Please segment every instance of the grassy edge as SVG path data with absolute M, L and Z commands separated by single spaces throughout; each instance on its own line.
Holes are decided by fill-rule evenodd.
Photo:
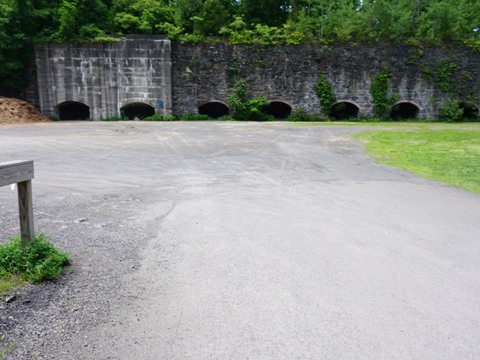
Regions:
M 292 126 L 306 127 L 311 126 L 323 126 L 327 127 L 331 126 L 340 127 L 372 127 L 379 128 L 377 127 L 392 128 L 399 128 L 403 129 L 406 128 L 413 129 L 417 128 L 426 129 L 447 129 L 458 128 L 463 129 L 465 128 L 480 129 L 480 122 L 474 122 L 452 123 L 426 121 L 424 122 L 396 122 L 390 121 L 368 122 L 353 122 L 331 121 L 325 122 L 282 122 Z
M 391 144 L 387 145 L 378 140 L 374 140 L 375 135 L 383 133 L 400 133 L 411 132 L 414 134 L 422 134 L 422 131 L 429 132 L 439 132 L 452 130 L 452 135 L 471 130 L 476 131 L 480 131 L 480 125 L 472 127 L 471 124 L 459 127 L 457 123 L 442 126 L 412 127 L 396 129 L 396 128 L 385 129 L 365 130 L 351 136 L 360 141 L 370 156 L 379 163 L 400 168 L 410 172 L 417 176 L 441 182 L 445 184 L 466 190 L 471 192 L 480 194 L 480 185 L 470 179 L 480 178 L 480 167 L 475 167 L 475 164 L 480 164 L 480 161 L 474 161 L 470 163 L 463 163 L 459 169 L 455 170 L 459 163 L 452 155 L 452 159 L 447 159 L 445 154 L 449 152 L 453 154 L 459 149 L 453 149 L 443 153 L 437 150 L 442 147 L 435 143 L 433 147 L 439 152 L 428 153 L 431 159 L 436 158 L 437 159 L 423 162 L 411 160 L 424 154 L 421 152 L 414 153 L 409 157 L 404 155 L 406 151 L 400 147 L 396 148 Z M 444 173 L 438 171 L 440 167 L 437 161 L 443 163 Z M 467 177 L 459 174 L 463 174 L 471 172 L 477 175 Z M 476 141 L 470 146 L 477 146 Z M 409 150 L 413 150 L 410 146 Z
M 28 282 L 19 276 L 17 275 L 6 274 L 8 275 L 2 276 L 0 278 L 0 295 L 4 294 L 4 293 L 18 289 L 26 285 Z

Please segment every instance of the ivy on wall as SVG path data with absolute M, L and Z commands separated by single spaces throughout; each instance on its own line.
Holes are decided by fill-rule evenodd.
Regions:
M 388 116 L 389 105 L 391 100 L 388 96 L 389 81 L 392 76 L 389 68 L 385 67 L 382 67 L 379 73 L 372 78 L 370 88 L 370 93 L 373 99 L 373 109 L 375 114 L 379 117 L 384 118 Z
M 315 85 L 315 89 L 316 93 L 320 100 L 321 109 L 325 115 L 329 116 L 331 115 L 332 105 L 336 102 L 336 98 L 333 93 L 332 86 L 327 80 L 325 75 L 321 75 L 319 79 Z
M 463 101 L 472 102 L 478 102 L 479 98 L 476 94 L 476 77 L 472 72 L 464 70 L 458 62 L 457 54 L 454 50 L 452 54 L 448 54 L 443 58 L 429 64 L 421 61 L 420 68 L 423 78 L 434 85 L 445 94 L 449 96 L 448 100 L 439 108 L 439 117 L 444 121 L 459 121 L 463 116 L 463 111 L 459 106 Z

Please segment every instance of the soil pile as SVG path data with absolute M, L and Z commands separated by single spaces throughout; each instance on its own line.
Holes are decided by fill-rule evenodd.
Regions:
M 37 122 L 46 122 L 50 121 L 48 118 L 41 114 L 37 108 L 30 104 L 24 101 L 18 99 L 12 98 L 0 97 L 0 124 L 30 123 Z

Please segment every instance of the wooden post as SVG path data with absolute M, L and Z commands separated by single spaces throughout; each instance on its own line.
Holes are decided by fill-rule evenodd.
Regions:
M 32 199 L 32 187 L 31 180 L 34 176 L 34 170 L 33 161 L 12 161 L 14 162 L 0 163 L 0 187 L 16 183 L 18 187 L 18 194 L 19 212 L 21 236 L 22 245 L 26 244 L 34 239 L 34 225 Z
M 17 184 L 18 188 L 18 192 L 19 214 L 22 246 L 26 244 L 34 239 L 34 226 L 33 215 L 32 192 L 32 188 L 31 179 L 26 181 L 20 182 Z

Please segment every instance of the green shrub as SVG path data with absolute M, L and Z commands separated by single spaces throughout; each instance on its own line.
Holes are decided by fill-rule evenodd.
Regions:
M 245 105 L 247 101 L 246 88 L 245 82 L 239 80 L 235 85 L 233 90 L 227 97 L 227 101 L 233 113 L 242 113 L 244 109 Z
M 36 233 L 34 240 L 23 247 L 19 236 L 12 237 L 10 242 L 0 246 L 0 278 L 14 276 L 19 276 L 27 281 L 38 282 L 45 280 L 52 280 L 57 278 L 63 273 L 63 266 L 69 262 L 69 258 L 67 254 L 56 249 L 50 242 L 50 238 L 41 233 Z
M 232 116 L 235 120 L 258 121 L 270 121 L 275 120 L 273 116 L 265 114 L 263 111 L 267 104 L 266 97 L 255 97 L 248 100 L 245 82 L 241 81 L 237 81 L 233 90 L 227 97 L 227 101 L 232 111 Z
M 472 121 L 476 122 L 480 121 L 480 120 L 477 107 L 469 103 L 460 103 L 459 105 L 463 112 L 462 116 L 464 121 L 468 121 L 472 122 Z
M 332 86 L 327 80 L 325 75 L 322 75 L 315 85 L 315 89 L 316 93 L 319 98 L 322 111 L 326 116 L 331 116 L 332 105 L 336 102 L 336 98 L 333 93 Z
M 179 120 L 188 121 L 192 121 L 199 120 L 197 121 L 213 120 L 208 115 L 202 114 L 189 113 L 189 114 L 180 115 Z
M 51 115 L 50 118 L 50 120 L 55 121 L 59 121 L 60 119 L 61 118 L 57 115 Z
M 245 107 L 243 113 L 236 120 L 261 121 L 274 121 L 275 119 L 273 115 L 268 115 L 263 111 L 267 105 L 267 101 L 265 97 L 254 97 L 246 102 Z
M 87 24 L 89 25 L 85 25 L 80 28 L 79 33 L 81 39 L 89 39 L 100 38 L 105 36 L 105 32 L 97 27 L 96 25 L 92 24 Z
M 263 24 L 255 24 L 254 28 L 245 22 L 242 16 L 234 16 L 234 20 L 229 24 L 223 27 L 219 30 L 219 34 L 227 37 L 229 42 L 235 45 L 244 45 L 259 44 L 265 46 L 284 44 L 291 45 L 298 45 L 305 41 L 305 35 L 292 24 L 286 25 L 282 27 L 270 26 Z
M 219 34 L 223 36 L 227 36 L 232 44 L 237 45 L 247 45 L 257 43 L 259 39 L 257 37 L 256 31 L 249 29 L 247 23 L 244 21 L 242 16 L 234 16 L 234 20 L 228 25 L 223 27 L 219 30 Z M 262 41 L 270 42 L 269 38 L 271 35 L 267 29 L 259 28 L 260 32 L 267 38 Z
M 186 33 L 186 34 L 181 35 L 179 36 L 181 44 L 196 44 L 204 40 L 204 36 L 199 34 Z
M 327 119 L 322 119 L 317 115 L 307 114 L 304 108 L 302 107 L 296 107 L 288 117 L 287 121 L 300 122 L 307 122 L 320 121 L 324 121 Z
M 294 121 L 299 122 L 309 121 L 309 114 L 306 113 L 304 108 L 302 107 L 298 107 L 297 109 L 296 107 L 288 117 L 289 122 L 290 121 Z
M 126 38 L 118 36 L 119 37 L 107 36 L 101 36 L 101 35 L 94 38 L 90 41 L 88 42 L 95 43 L 113 43 L 126 39 Z
M 463 117 L 463 110 L 460 106 L 460 101 L 456 99 L 449 99 L 445 104 L 440 107 L 439 112 L 439 118 L 441 121 L 452 122 L 457 122 L 462 121 Z
M 150 116 L 143 119 L 145 121 L 174 121 L 177 119 L 173 116 L 169 115 L 164 115 L 157 114 Z
M 254 35 L 254 31 L 246 28 L 246 24 L 240 16 L 235 16 L 234 18 L 235 20 L 229 25 L 220 29 L 219 34 L 223 36 L 227 36 L 230 42 L 234 45 L 247 45 L 255 43 Z
M 269 27 L 268 25 L 256 24 L 255 27 L 256 42 L 260 43 L 262 45 L 267 46 L 275 44 L 280 44 L 285 42 L 285 35 L 283 34 L 283 30 L 276 27 Z

